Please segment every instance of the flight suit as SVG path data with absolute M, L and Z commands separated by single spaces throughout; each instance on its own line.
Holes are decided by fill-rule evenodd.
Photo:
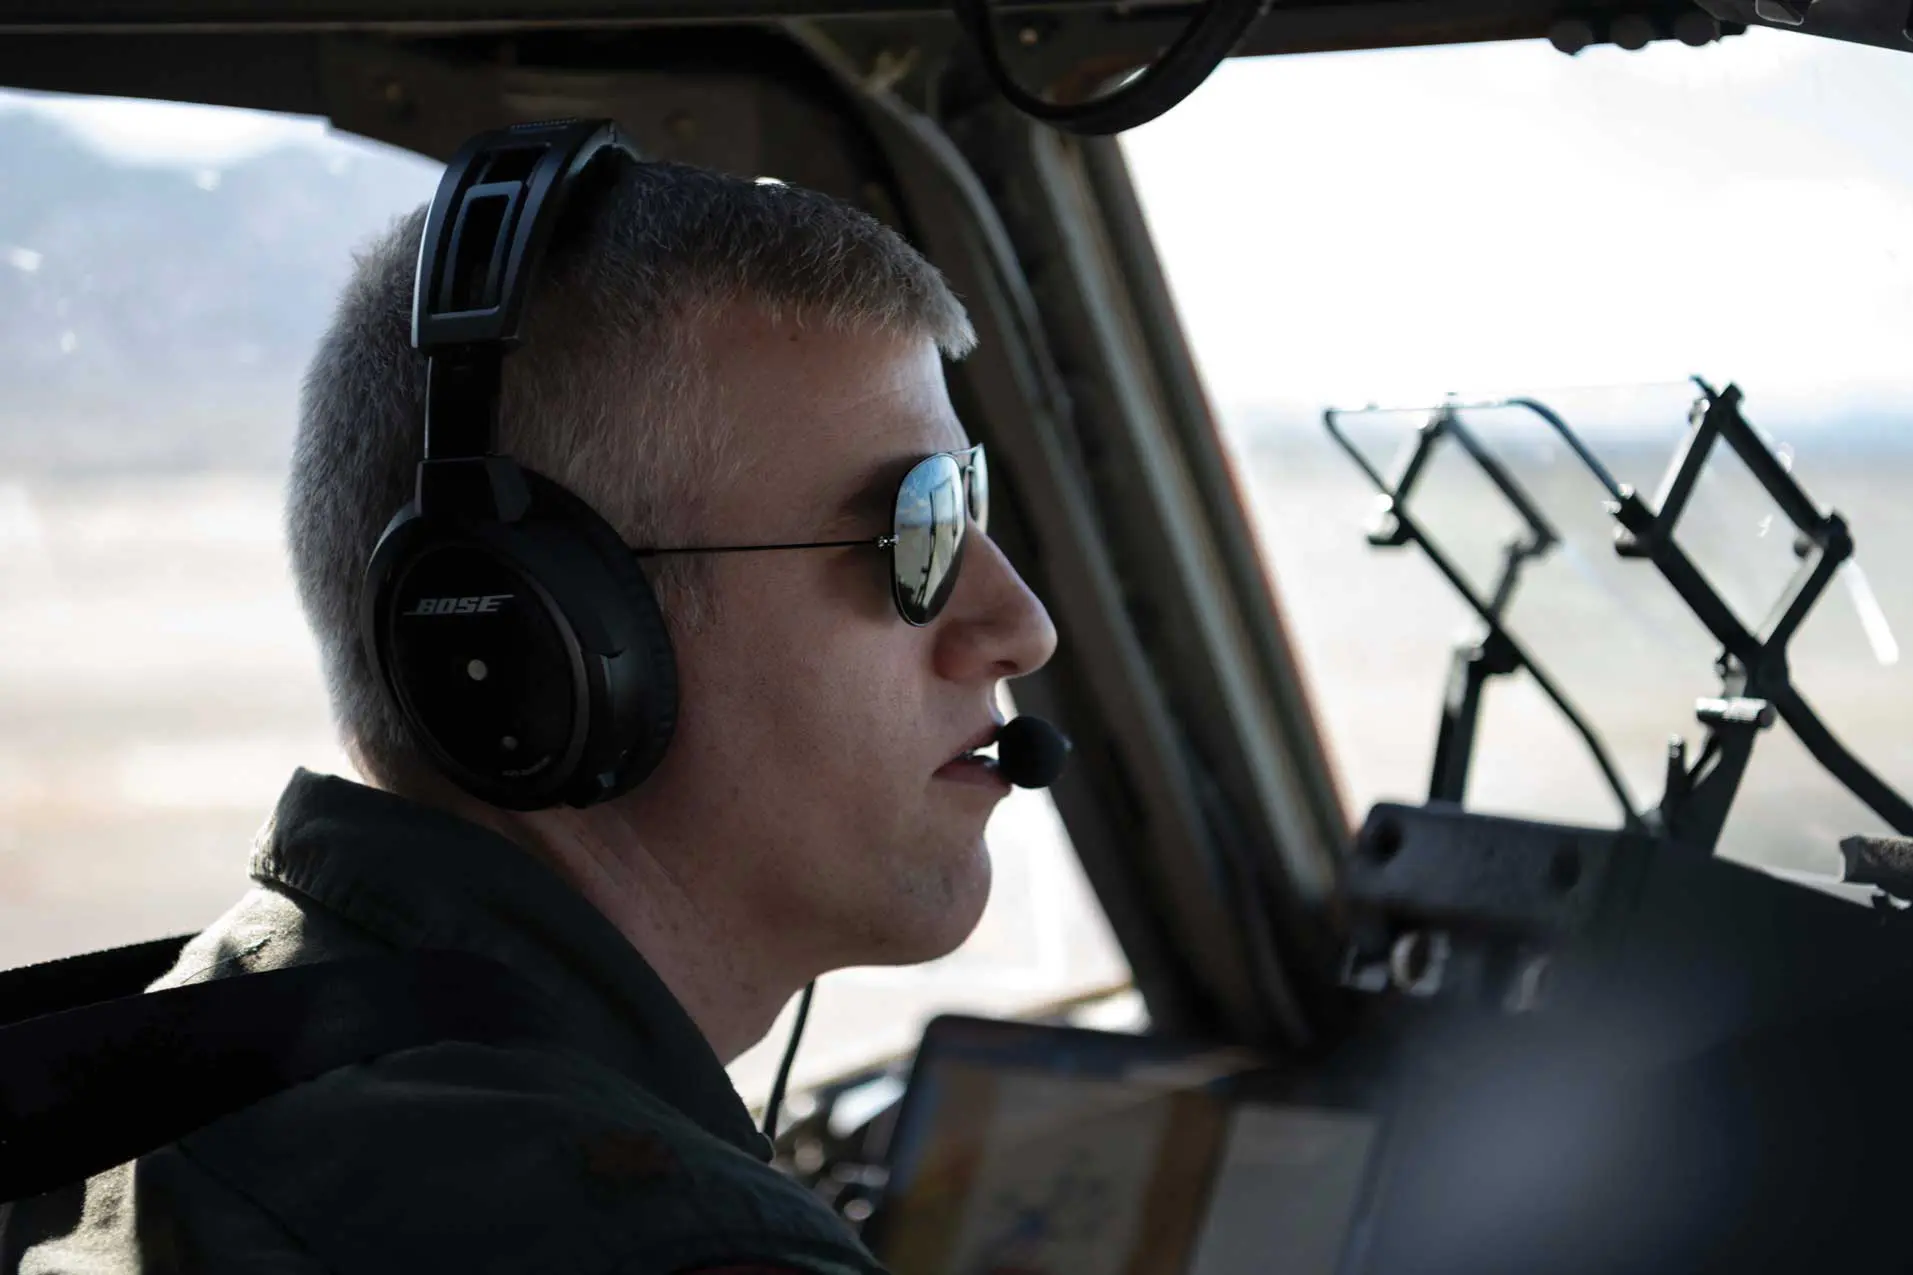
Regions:
M 170 1275 L 174 1272 L 422 1272 L 650 1275 L 728 1268 L 824 1275 L 883 1275 L 849 1228 L 807 1190 L 769 1166 L 770 1152 L 710 1046 L 653 970 L 607 919 L 541 862 L 492 831 L 362 784 L 298 771 L 253 848 L 253 890 L 186 948 L 162 987 L 318 961 L 422 948 L 465 950 L 503 963 L 537 990 L 564 1024 L 566 1045 L 502 1047 L 450 1042 L 401 1051 L 291 1088 L 84 1184 L 0 1208 L 0 1274 Z

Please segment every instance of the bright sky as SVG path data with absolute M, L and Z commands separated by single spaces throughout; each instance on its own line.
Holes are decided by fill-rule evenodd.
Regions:
M 130 162 L 218 166 L 238 160 L 292 140 L 314 140 L 326 136 L 327 122 L 313 118 L 176 103 L 25 93 L 0 90 L 0 112 L 25 109 L 56 116 L 98 149 Z
M 1913 402 L 1906 350 L 1913 327 L 1913 262 L 1904 248 L 1913 219 L 1913 156 L 1904 145 L 1904 121 L 1913 117 L 1913 55 L 1765 30 L 1700 49 L 1661 43 L 1637 53 L 1598 47 L 1571 59 L 1542 42 L 1247 61 L 1230 64 L 1172 114 L 1126 137 L 1127 150 L 1196 350 L 1219 402 L 1425 400 L 1441 392 L 1677 380 L 1692 372 L 1758 386 L 1763 412 L 1811 396 Z
M 1691 372 L 1758 385 L 1766 419 L 1777 410 L 1913 403 L 1913 377 L 1902 370 L 1913 321 L 1913 260 L 1901 246 L 1913 221 L 1913 154 L 1903 146 L 1903 121 L 1913 117 L 1913 56 L 1764 30 L 1698 50 L 1667 42 L 1636 53 L 1600 47 L 1569 59 L 1540 42 L 1243 61 L 1224 68 L 1187 103 L 1124 140 L 1211 391 L 1226 409 L 1259 402 L 1422 401 L 1446 391 L 1499 393 L 1517 387 L 1677 381 Z M 0 108 L 53 111 L 102 149 L 133 160 L 216 166 L 286 140 L 323 138 L 323 121 L 181 105 L 0 95 Z

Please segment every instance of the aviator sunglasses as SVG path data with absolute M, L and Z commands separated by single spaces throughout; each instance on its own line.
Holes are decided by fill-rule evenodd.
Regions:
M 962 559 L 968 523 L 974 522 L 979 532 L 987 532 L 989 506 L 988 471 L 982 444 L 962 451 L 934 453 L 913 465 L 897 488 L 890 534 L 859 539 L 775 544 L 634 549 L 638 557 L 707 553 L 732 553 L 851 547 L 881 548 L 890 552 L 893 597 L 899 615 L 911 626 L 926 626 L 942 611 L 955 585 Z

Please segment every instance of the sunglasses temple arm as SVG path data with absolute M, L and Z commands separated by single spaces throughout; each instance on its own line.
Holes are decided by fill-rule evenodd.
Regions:
M 895 544 L 895 537 L 886 535 L 880 537 L 821 542 L 804 542 L 752 545 L 639 548 L 630 550 L 634 556 L 640 558 L 700 554 L 757 552 L 847 547 L 889 548 Z

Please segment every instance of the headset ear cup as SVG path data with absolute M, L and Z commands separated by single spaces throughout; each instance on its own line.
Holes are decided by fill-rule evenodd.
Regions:
M 539 529 L 565 536 L 573 552 L 581 550 L 593 560 L 610 596 L 589 600 L 612 640 L 634 663 L 613 674 L 602 703 L 595 703 L 584 780 L 595 788 L 595 794 L 579 792 L 573 799 L 603 800 L 634 788 L 658 766 L 674 733 L 678 709 L 678 681 L 674 650 L 660 604 L 633 551 L 598 513 L 571 491 L 540 473 L 523 470 L 532 496 L 532 516 Z
M 634 555 L 607 522 L 572 492 L 534 472 L 521 470 L 531 503 L 517 521 L 431 519 L 410 506 L 391 522 L 368 566 L 362 593 L 361 636 L 371 663 L 422 748 L 465 790 L 489 803 L 516 810 L 589 805 L 627 792 L 651 774 L 669 747 L 677 715 L 678 683 L 674 654 L 659 604 Z M 472 655 L 484 690 L 445 670 L 465 670 Z M 510 753 L 491 754 L 479 740 L 506 739 Z M 462 586 L 443 588 L 449 562 Z M 487 607 L 488 598 L 431 595 L 492 594 L 503 606 Z M 555 766 L 524 765 L 535 758 L 551 758 Z M 458 605 L 461 614 L 446 619 L 446 604 Z M 474 562 L 485 583 L 474 584 Z

